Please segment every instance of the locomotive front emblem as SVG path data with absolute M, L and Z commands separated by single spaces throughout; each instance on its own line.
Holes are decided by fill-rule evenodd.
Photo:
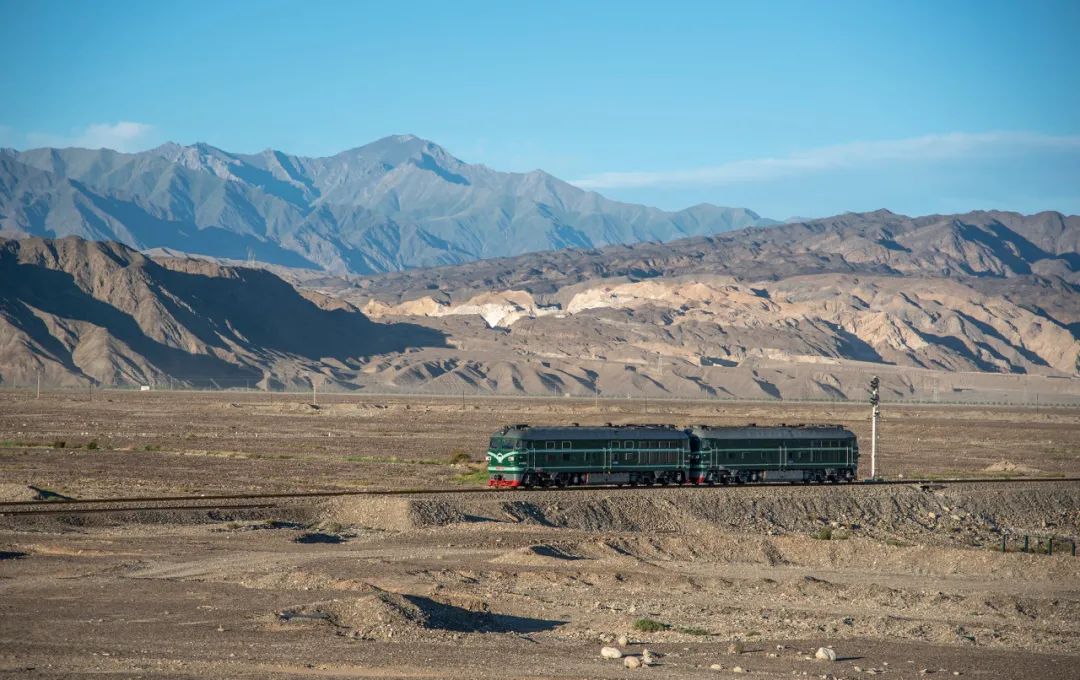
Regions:
M 501 453 L 489 452 L 488 454 L 491 459 L 493 459 L 496 464 L 501 464 L 505 461 L 507 457 L 513 455 L 513 453 Z

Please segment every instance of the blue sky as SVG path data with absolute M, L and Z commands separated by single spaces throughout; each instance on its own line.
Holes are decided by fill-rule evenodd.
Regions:
M 684 2 L 238 2 L 0 2 L 0 146 L 82 145 L 137 150 L 168 140 L 205 143 L 247 153 L 269 147 L 306 155 L 327 155 L 394 133 L 412 133 L 436 141 L 464 160 L 515 172 L 539 168 L 614 198 L 676 208 L 702 202 L 749 207 L 771 217 L 814 216 L 880 208 L 913 214 L 987 208 L 1080 213 L 1080 2 Z

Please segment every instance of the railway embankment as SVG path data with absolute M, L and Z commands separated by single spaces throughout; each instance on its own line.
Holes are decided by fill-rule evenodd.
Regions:
M 344 497 L 325 502 L 321 516 L 335 522 L 392 531 L 472 523 L 505 523 L 596 532 L 633 532 L 651 534 L 672 534 L 718 531 L 774 536 L 797 534 L 833 541 L 859 537 L 896 541 L 917 538 L 919 543 L 994 546 L 1005 536 L 1039 536 L 1080 537 L 1080 482 L 1042 483 L 1017 482 L 1013 484 L 924 484 L 872 486 L 681 488 L 566 491 L 532 491 L 485 494 L 378 497 Z

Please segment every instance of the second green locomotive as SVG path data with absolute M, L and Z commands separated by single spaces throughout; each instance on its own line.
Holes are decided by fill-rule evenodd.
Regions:
M 848 482 L 856 480 L 859 451 L 854 433 L 838 425 L 757 426 L 729 427 L 697 426 L 682 430 L 670 425 L 575 426 L 559 427 L 517 425 L 505 427 L 492 436 L 487 454 L 489 486 L 499 488 L 599 485 L 720 484 L 771 481 L 802 482 Z

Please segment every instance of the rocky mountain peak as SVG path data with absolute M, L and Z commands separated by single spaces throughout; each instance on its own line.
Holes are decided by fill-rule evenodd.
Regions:
M 661 241 L 769 223 L 748 210 L 712 206 L 674 212 L 608 200 L 593 192 L 587 192 L 543 172 L 505 173 L 462 161 L 434 142 L 412 135 L 392 135 L 329 157 L 301 157 L 270 149 L 256 154 L 232 153 L 202 142 L 189 145 L 169 143 L 139 154 L 120 154 L 109 150 L 43 149 L 11 154 L 18 163 L 0 165 L 0 186 L 18 187 L 0 196 L 0 229 L 14 235 L 65 236 L 116 240 L 139 249 L 165 248 L 223 258 L 249 259 L 253 256 L 268 263 L 358 274 L 455 263 L 569 246 L 591 248 L 620 242 Z M 47 178 L 28 179 L 32 173 L 47 173 Z

